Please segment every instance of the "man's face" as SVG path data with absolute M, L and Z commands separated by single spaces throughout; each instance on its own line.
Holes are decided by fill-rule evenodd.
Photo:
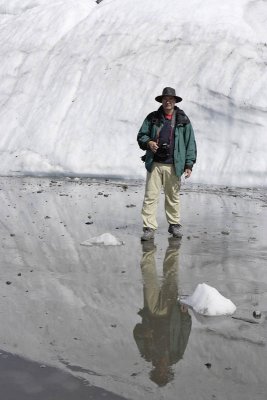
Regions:
M 165 113 L 169 114 L 173 114 L 172 113 L 174 109 L 175 103 L 175 97 L 171 96 L 163 96 L 162 101 L 162 105 Z

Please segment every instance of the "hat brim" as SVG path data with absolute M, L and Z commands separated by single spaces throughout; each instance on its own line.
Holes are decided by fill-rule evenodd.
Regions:
M 175 103 L 178 103 L 182 101 L 182 98 L 178 96 L 170 96 L 175 98 Z M 160 103 L 162 103 L 162 100 L 164 96 L 160 95 L 160 96 L 155 97 L 155 100 Z

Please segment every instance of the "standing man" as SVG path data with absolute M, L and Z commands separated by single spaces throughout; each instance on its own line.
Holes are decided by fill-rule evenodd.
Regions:
M 182 98 L 176 95 L 175 89 L 168 87 L 163 89 L 162 95 L 155 97 L 156 101 L 162 103 L 158 110 L 151 113 L 146 117 L 138 133 L 137 139 L 139 146 L 142 150 L 146 150 L 146 154 L 143 158 L 147 172 L 147 176 L 144 200 L 142 209 L 143 227 L 143 234 L 140 240 L 144 241 L 154 239 L 154 232 L 157 228 L 156 213 L 161 187 L 163 187 L 165 195 L 165 210 L 166 218 L 169 224 L 168 232 L 175 237 L 182 238 L 180 220 L 179 194 L 181 177 L 184 173 L 186 178 L 190 177 L 194 163 L 196 162 L 196 146 L 193 128 L 189 119 L 182 110 L 178 108 L 175 104 L 182 101 Z
M 137 323 L 133 332 L 134 338 L 141 355 L 145 360 L 152 363 L 152 369 L 150 373 L 150 379 L 159 386 L 164 386 L 174 378 L 174 371 L 173 367 L 178 361 L 182 359 L 187 345 L 191 330 L 192 321 L 187 307 L 178 301 L 179 250 L 180 240 L 170 237 L 168 246 L 166 250 L 163 265 L 163 279 L 161 279 L 157 271 L 156 258 L 156 247 L 152 241 L 143 242 L 142 248 L 143 252 L 141 262 L 141 267 L 143 283 L 144 307 L 138 313 L 142 319 L 141 323 Z

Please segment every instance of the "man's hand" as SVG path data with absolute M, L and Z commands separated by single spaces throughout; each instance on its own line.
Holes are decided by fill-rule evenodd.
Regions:
M 188 312 L 188 306 L 184 304 L 181 304 L 181 308 L 180 306 L 181 312 L 185 313 Z
M 158 148 L 158 147 L 157 143 L 153 141 L 149 141 L 147 145 L 153 153 L 157 153 L 156 152 Z
M 184 174 L 186 179 L 190 177 L 192 172 L 190 169 L 185 169 L 185 170 Z

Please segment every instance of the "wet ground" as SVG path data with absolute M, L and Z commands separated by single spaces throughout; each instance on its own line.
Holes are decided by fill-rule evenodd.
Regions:
M 0 286 L 1 290 L 0 315 L 0 389 L 4 400 L 31 399 L 61 400 L 72 399 L 174 399 L 265 400 L 267 395 L 266 371 L 267 363 L 266 339 L 267 293 L 267 197 L 266 190 L 182 185 L 181 208 L 184 236 L 180 244 L 168 240 L 167 225 L 163 212 L 163 197 L 159 206 L 159 226 L 153 246 L 142 246 L 140 242 L 141 226 L 140 213 L 144 189 L 143 182 L 118 182 L 89 180 L 22 178 L 0 178 L 1 220 Z M 204 282 L 214 287 L 236 304 L 238 311 L 231 317 L 202 317 L 182 308 L 177 300 L 180 296 L 192 294 L 198 284 Z M 80 246 L 81 241 L 108 232 L 124 242 L 124 246 Z

